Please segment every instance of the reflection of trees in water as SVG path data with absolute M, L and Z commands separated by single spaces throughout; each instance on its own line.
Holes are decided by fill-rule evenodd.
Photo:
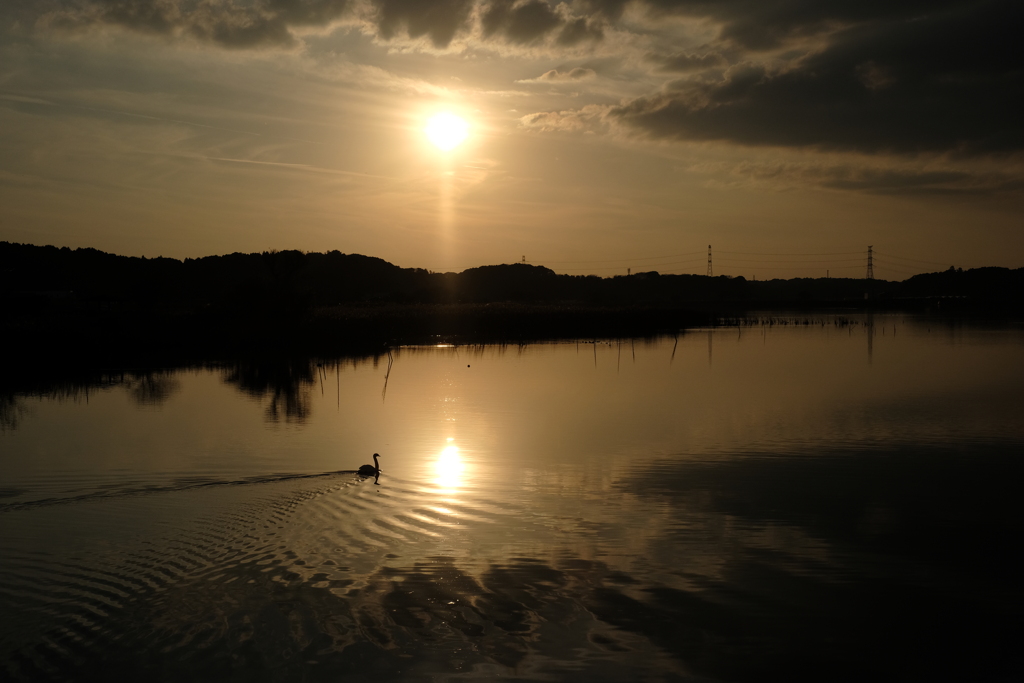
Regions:
M 43 369 L 34 374 L 28 373 L 12 378 L 7 386 L 0 390 L 0 431 L 16 430 L 29 410 L 24 399 L 31 398 L 58 402 L 69 401 L 88 401 L 91 393 L 108 390 L 114 387 L 123 387 L 133 402 L 145 406 L 160 406 L 180 389 L 180 382 L 174 377 L 178 370 L 140 371 L 66 371 Z
M 147 373 L 145 374 L 128 376 L 125 381 L 126 388 L 133 401 L 139 405 L 158 406 L 164 403 L 176 392 L 180 389 L 180 382 L 170 374 L 162 373 Z
M 56 378 L 43 374 L 33 375 L 27 374 L 6 378 L 7 385 L 0 389 L 0 431 L 13 431 L 19 427 L 24 417 L 32 411 L 26 403 L 26 398 L 45 399 L 59 402 L 84 400 L 88 401 L 90 390 L 103 389 L 118 385 L 120 381 L 117 377 L 106 374 L 96 374 L 71 378 Z
M 224 382 L 235 385 L 242 391 L 250 396 L 260 399 L 270 398 L 265 411 L 265 416 L 268 421 L 277 422 L 283 418 L 286 422 L 304 422 L 311 415 L 310 389 L 314 382 L 314 363 L 308 360 L 295 361 L 291 360 L 272 360 L 270 361 L 239 361 L 226 369 Z
M 0 430 L 16 430 L 29 409 L 24 399 L 33 398 L 56 401 L 88 401 L 91 393 L 122 386 L 132 401 L 139 406 L 160 407 L 182 388 L 178 373 L 189 368 L 200 368 L 206 371 L 222 371 L 224 381 L 235 386 L 244 393 L 266 403 L 265 418 L 272 422 L 304 422 L 311 416 L 312 406 L 310 391 L 317 382 L 326 383 L 329 368 L 338 375 L 342 364 L 351 362 L 352 368 L 371 359 L 375 369 L 385 354 L 388 362 L 382 393 L 384 397 L 394 358 L 388 348 L 383 355 L 338 357 L 330 361 L 308 358 L 242 360 L 224 363 L 203 364 L 185 364 L 153 370 L 98 370 L 90 368 L 46 367 L 36 366 L 24 369 L 12 376 L 0 378 Z M 340 406 L 340 376 L 338 386 Z
M 20 420 L 27 410 L 21 397 L 14 394 L 4 393 L 0 395 L 0 432 L 5 431 L 12 431 L 17 428 Z
M 4 383 L 0 388 L 0 431 L 16 430 L 29 410 L 25 399 L 32 398 L 56 401 L 88 401 L 91 393 L 122 386 L 132 401 L 139 406 L 160 407 L 182 388 L 178 373 L 192 365 L 182 366 L 152 370 L 104 370 L 38 367 L 28 368 L 14 376 L 2 378 Z M 315 382 L 326 380 L 327 367 L 309 358 L 298 359 L 248 360 L 197 366 L 209 370 L 223 369 L 224 382 L 234 385 L 244 393 L 261 401 L 267 399 L 265 417 L 268 421 L 304 422 L 310 417 L 312 409 L 310 391 Z M 340 359 L 332 362 L 336 372 L 340 366 Z M 351 357 L 353 366 L 363 359 Z

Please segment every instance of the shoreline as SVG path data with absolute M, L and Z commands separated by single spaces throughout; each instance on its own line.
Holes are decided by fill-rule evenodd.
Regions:
M 268 310 L 184 312 L 75 307 L 42 310 L 4 318 L 0 330 L 8 346 L 10 363 L 41 363 L 58 366 L 158 367 L 193 362 L 208 362 L 250 356 L 364 356 L 380 354 L 396 346 L 445 343 L 464 344 L 518 344 L 551 341 L 642 338 L 683 333 L 688 329 L 739 324 L 764 316 L 908 314 L 949 321 L 1015 324 L 1024 320 L 1017 307 L 979 306 L 965 300 L 932 298 L 913 300 L 809 302 L 695 302 L 692 306 L 555 304 L 523 303 L 394 304 L 390 303 L 323 306 L 305 310 Z

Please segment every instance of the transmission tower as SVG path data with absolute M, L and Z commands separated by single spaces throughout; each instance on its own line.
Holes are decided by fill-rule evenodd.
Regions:
M 707 277 L 713 277 L 712 260 L 712 253 L 711 246 L 709 243 L 708 249 L 707 272 Z
M 869 245 L 868 249 L 867 256 L 866 279 L 873 280 L 873 247 Z

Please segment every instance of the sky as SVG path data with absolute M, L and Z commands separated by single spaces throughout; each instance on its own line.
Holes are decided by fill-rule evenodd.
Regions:
M 398 265 L 445 271 L 524 260 L 570 274 L 707 273 L 707 245 L 713 246 L 713 274 L 752 277 L 864 277 L 869 245 L 873 247 L 875 277 L 893 280 L 950 267 L 1024 266 L 1024 51 L 1018 47 L 1024 4 L 1017 0 L 339 0 L 4 0 L 0 5 L 0 240 L 176 258 L 270 250 L 339 251 L 380 257 Z M 465 141 L 447 152 L 433 145 L 423 131 L 438 112 L 460 117 L 468 127 Z

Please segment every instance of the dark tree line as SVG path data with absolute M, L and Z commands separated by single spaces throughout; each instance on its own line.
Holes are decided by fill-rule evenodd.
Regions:
M 835 302 L 880 299 L 960 297 L 1011 302 L 1021 299 L 1024 269 L 982 268 L 922 274 L 901 282 L 844 278 L 803 278 L 751 282 L 741 277 L 660 274 L 656 272 L 610 277 L 559 275 L 546 267 L 523 264 L 482 266 L 457 273 L 437 273 L 418 268 L 401 268 L 378 258 L 355 254 L 282 251 L 202 257 L 197 259 L 145 258 L 118 256 L 89 248 L 71 249 L 0 242 L 0 279 L 8 307 L 21 303 L 31 308 L 72 303 L 112 309 L 139 308 L 185 311 L 213 308 L 242 312 L 254 310 L 294 313 L 325 306 L 361 304 L 550 303 L 603 305 L 688 304 L 707 302 Z
M 145 356 L 190 349 L 199 355 L 229 355 L 250 347 L 351 347 L 368 353 L 389 343 L 426 341 L 439 336 L 453 336 L 469 341 L 519 341 L 544 338 L 644 335 L 671 332 L 745 309 L 778 307 L 925 308 L 965 312 L 1022 312 L 1024 269 L 983 268 L 922 274 L 901 282 L 844 278 L 749 281 L 741 277 L 660 274 L 654 271 L 614 277 L 560 275 L 545 267 L 523 264 L 481 266 L 458 273 L 437 273 L 418 268 L 402 268 L 380 259 L 356 254 L 277 251 L 186 259 L 124 257 L 88 248 L 74 249 L 0 242 L 0 332 L 20 353 L 58 357 L 74 353 Z

